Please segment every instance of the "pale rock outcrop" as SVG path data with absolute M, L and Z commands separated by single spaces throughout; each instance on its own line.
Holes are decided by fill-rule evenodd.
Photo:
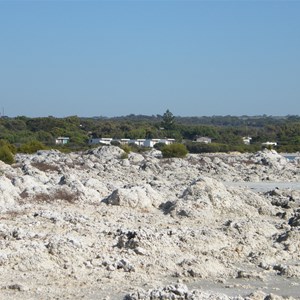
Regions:
M 5 211 L 14 209 L 15 207 L 15 201 L 19 199 L 19 195 L 17 190 L 14 187 L 10 180 L 6 177 L 2 175 L 0 178 L 0 213 Z
M 147 291 L 143 290 L 140 290 L 134 293 L 128 294 L 124 297 L 124 300 L 172 300 L 174 299 L 183 300 L 187 299 L 192 300 L 229 300 L 233 299 L 238 300 L 243 300 L 243 298 L 232 298 L 225 295 L 220 294 L 211 292 L 212 293 L 208 293 L 200 290 L 189 290 L 187 286 L 183 284 L 175 284 L 173 285 L 169 285 L 162 288 L 155 289 L 151 289 Z
M 141 289 L 133 293 L 127 294 L 124 298 L 124 300 L 172 300 L 176 299 L 181 300 L 236 300 L 283 300 L 288 298 L 283 297 L 273 294 L 274 293 L 267 294 L 262 291 L 256 291 L 246 296 L 232 296 L 230 297 L 224 294 L 213 292 L 212 291 L 208 292 L 197 289 L 193 290 L 189 290 L 187 286 L 183 284 L 172 284 L 161 288 L 146 290 Z M 288 300 L 292 300 L 295 298 L 289 297 Z
M 161 195 L 153 189 L 150 185 L 147 184 L 143 186 L 132 186 L 116 189 L 112 194 L 108 196 L 105 200 L 108 204 L 136 208 L 149 208 L 156 207 L 161 203 L 162 199 Z
M 104 146 L 102 147 L 96 148 L 87 152 L 87 154 L 96 156 L 102 160 L 106 160 L 119 159 L 125 152 L 121 148 L 114 146 Z
M 222 183 L 214 179 L 206 177 L 201 177 L 195 181 L 185 189 L 179 199 L 175 201 L 171 207 L 172 212 L 175 209 L 179 215 L 192 216 L 200 215 L 205 218 L 211 218 L 215 214 L 227 214 L 229 213 L 238 215 L 242 214 L 253 217 L 259 213 L 264 214 L 271 214 L 273 209 L 270 209 L 262 198 L 256 194 L 248 190 L 243 190 L 230 188 L 226 188 Z
M 138 164 L 144 161 L 145 158 L 144 157 L 142 154 L 136 153 L 131 152 L 130 154 L 129 152 L 128 159 L 129 160 L 131 164 Z
M 288 163 L 288 159 L 284 157 L 279 154 L 274 150 L 263 150 L 265 151 L 261 151 L 255 154 L 252 159 L 255 161 L 253 162 L 260 164 L 270 166 L 273 168 L 279 169 L 279 170 L 285 167 Z
M 150 295 L 167 299 L 219 299 L 276 299 L 267 283 L 276 280 L 278 294 L 299 298 L 300 274 L 299 266 L 300 256 L 300 207 L 300 164 L 287 160 L 274 151 L 265 150 L 255 154 L 241 153 L 190 154 L 184 159 L 164 159 L 157 150 L 129 154 L 127 159 L 121 148 L 105 146 L 82 152 L 65 154 L 58 151 L 39 151 L 34 154 L 16 154 L 16 163 L 10 166 L 0 162 L 0 299 L 97 299 L 101 298 L 122 299 L 127 292 L 134 299 L 149 299 Z M 201 286 L 203 280 L 226 290 L 230 286 L 232 296 L 216 294 L 216 292 L 201 288 L 189 289 L 181 285 L 172 285 L 174 281 Z M 265 293 L 254 293 L 248 296 L 237 296 L 242 291 L 255 291 L 262 288 Z M 230 280 L 238 281 L 237 286 L 229 284 Z M 153 289 L 161 284 L 166 287 Z

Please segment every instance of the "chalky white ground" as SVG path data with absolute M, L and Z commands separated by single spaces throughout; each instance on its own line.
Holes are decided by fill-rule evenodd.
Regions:
M 0 299 L 124 299 L 211 299 L 300 299 L 300 158 L 290 161 L 274 151 L 265 151 L 252 154 L 219 154 L 189 155 L 183 159 L 162 159 L 159 151 L 153 150 L 142 154 L 130 153 L 128 159 L 121 159 L 123 151 L 117 147 L 108 146 L 83 153 L 63 154 L 57 151 L 40 151 L 32 155 L 17 155 L 15 164 L 10 166 L 0 162 Z

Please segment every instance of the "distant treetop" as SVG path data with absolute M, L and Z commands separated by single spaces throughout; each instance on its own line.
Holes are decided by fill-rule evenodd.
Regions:
M 172 113 L 172 112 L 168 111 L 170 110 L 168 108 L 165 113 L 163 115 L 163 119 L 161 124 L 163 128 L 168 130 L 173 128 L 174 126 L 174 122 L 175 118 Z

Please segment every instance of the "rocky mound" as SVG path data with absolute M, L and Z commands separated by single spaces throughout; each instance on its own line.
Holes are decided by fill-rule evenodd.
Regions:
M 124 300 L 174 300 L 172 299 L 184 300 L 188 299 L 189 300 L 242 300 L 270 300 L 272 299 L 281 300 L 288 299 L 274 294 L 267 294 L 261 291 L 257 291 L 252 293 L 245 297 L 239 296 L 229 297 L 223 294 L 212 292 L 207 292 L 199 290 L 194 290 L 190 291 L 186 285 L 182 284 L 176 284 L 174 285 L 169 285 L 165 287 L 156 289 L 151 289 L 147 291 L 142 290 L 125 296 Z M 293 299 L 289 297 L 290 300 Z
M 0 162 L 0 298 L 7 299 L 97 299 L 105 297 L 112 299 L 121 299 L 127 294 L 130 299 L 156 299 L 178 299 L 228 299 L 271 299 L 272 286 L 268 284 L 277 280 L 285 283 L 276 294 L 298 297 L 296 290 L 300 285 L 300 189 L 295 189 L 300 178 L 300 165 L 284 158 L 274 151 L 265 151 L 254 154 L 222 154 L 190 155 L 184 159 L 162 159 L 158 150 L 142 154 L 130 153 L 127 159 L 122 149 L 112 146 L 105 146 L 84 152 L 65 154 L 55 151 L 40 151 L 33 155 L 16 155 L 16 164 L 9 166 Z M 246 287 L 241 298 L 231 298 L 227 295 L 201 289 L 192 289 L 179 285 L 169 285 L 174 282 L 184 282 L 187 286 L 209 282 L 225 287 L 232 280 L 236 280 Z M 260 193 L 246 186 L 250 183 L 293 183 L 293 189 L 274 188 Z M 263 298 L 249 296 L 249 290 L 256 291 L 258 286 L 266 290 Z M 242 182 L 243 186 L 230 184 Z M 167 286 L 157 290 L 156 286 Z M 235 297 L 242 293 L 236 291 Z

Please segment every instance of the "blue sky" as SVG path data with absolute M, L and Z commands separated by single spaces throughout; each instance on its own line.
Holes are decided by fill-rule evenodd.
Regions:
M 63 117 L 72 115 L 85 116 L 117 116 L 133 114 L 155 115 L 164 113 L 168 108 L 174 115 L 189 116 L 233 115 L 300 115 L 300 1 L 177 1 L 173 0 L 125 1 L 12 1 L 0 0 L 0 107 L 7 116 L 25 115 L 30 117 L 49 116 Z

